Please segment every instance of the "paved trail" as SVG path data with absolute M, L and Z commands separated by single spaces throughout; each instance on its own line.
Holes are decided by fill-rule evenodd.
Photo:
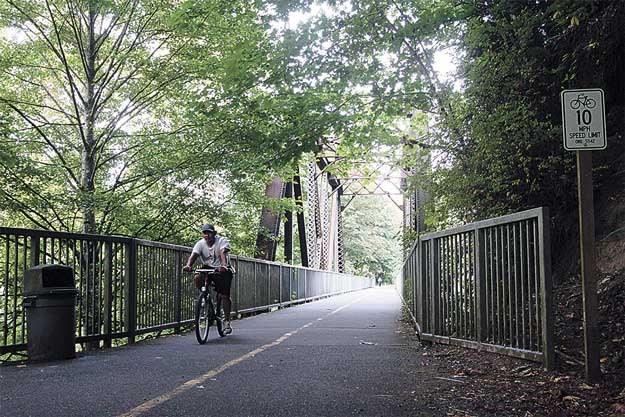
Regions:
M 198 345 L 193 333 L 163 338 L 130 346 L 87 354 L 71 361 L 0 367 L 0 416 L 24 416 L 384 416 L 419 416 L 442 415 L 423 409 L 418 400 L 420 390 L 428 389 L 435 382 L 421 366 L 420 356 L 409 340 L 400 321 L 400 300 L 393 287 L 384 287 L 347 294 L 248 318 L 233 322 L 234 333 L 223 339 L 212 333 L 207 345 Z

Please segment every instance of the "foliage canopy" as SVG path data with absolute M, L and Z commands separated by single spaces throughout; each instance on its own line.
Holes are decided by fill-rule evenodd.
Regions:
M 571 215 L 576 200 L 573 155 L 562 150 L 559 93 L 563 88 L 600 87 L 606 92 L 608 115 L 608 152 L 596 153 L 596 182 L 600 188 L 622 177 L 625 90 L 624 35 L 619 26 L 625 19 L 625 3 L 619 0 L 593 1 L 574 0 L 521 2 L 502 0 L 452 2 L 445 0 L 365 0 L 357 2 L 174 0 L 6 0 L 0 6 L 0 221 L 16 226 L 129 235 L 181 243 L 195 239 L 192 227 L 209 219 L 230 234 L 242 254 L 252 252 L 260 207 L 271 203 L 263 198 L 264 185 L 274 176 L 293 177 L 302 154 L 330 144 L 340 156 L 328 171 L 348 175 L 354 168 L 353 160 L 374 160 L 384 148 L 404 146 L 404 161 L 396 161 L 398 167 L 414 166 L 419 160 L 427 166 L 408 185 L 426 189 L 432 197 L 428 210 L 429 227 L 436 228 L 539 206 L 551 207 L 557 241 L 571 232 L 576 221 Z M 443 78 L 434 70 L 437 53 L 445 50 L 454 52 L 462 88 L 452 78 Z M 297 25 L 293 16 L 305 16 Z

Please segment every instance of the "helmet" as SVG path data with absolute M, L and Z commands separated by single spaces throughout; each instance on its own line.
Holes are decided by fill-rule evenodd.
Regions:
M 202 232 L 211 232 L 216 233 L 216 231 L 213 225 L 209 224 L 204 224 L 201 229 Z

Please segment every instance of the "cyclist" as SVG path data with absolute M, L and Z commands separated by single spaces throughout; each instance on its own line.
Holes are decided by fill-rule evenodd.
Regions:
M 215 268 L 216 272 L 212 277 L 218 297 L 220 298 L 225 317 L 224 328 L 224 333 L 229 334 L 233 331 L 230 322 L 231 304 L 230 291 L 233 274 L 229 268 L 228 255 L 230 249 L 229 240 L 222 236 L 217 235 L 216 231 L 213 225 L 209 224 L 204 224 L 201 229 L 203 237 L 194 246 L 192 252 L 182 270 L 188 271 L 192 271 L 192 266 L 199 256 L 203 268 Z

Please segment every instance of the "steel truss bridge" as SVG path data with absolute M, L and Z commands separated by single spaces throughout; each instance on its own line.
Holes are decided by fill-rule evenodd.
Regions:
M 277 177 L 266 187 L 266 197 L 294 199 L 297 210 L 295 214 L 299 241 L 300 258 L 303 266 L 319 269 L 344 272 L 345 256 L 343 233 L 343 211 L 358 196 L 378 195 L 385 196 L 403 212 L 403 226 L 419 232 L 424 229 L 423 206 L 427 198 L 426 193 L 420 190 L 410 193 L 405 192 L 406 178 L 415 174 L 415 169 L 393 169 L 386 159 L 373 164 L 365 161 L 360 162 L 369 166 L 367 170 L 353 170 L 348 176 L 337 176 L 330 167 L 341 158 L 330 152 L 329 156 L 319 156 L 306 164 L 306 177 L 303 182 L 299 175 L 287 182 Z M 276 254 L 280 239 L 281 216 L 266 208 L 262 211 L 261 230 L 257 239 L 258 258 L 272 261 L 276 259 Z M 283 238 L 285 262 L 292 263 L 293 257 L 294 213 L 288 211 L 284 213 L 286 219 L 282 233 Z M 302 190 L 303 186 L 306 191 L 305 196 Z

